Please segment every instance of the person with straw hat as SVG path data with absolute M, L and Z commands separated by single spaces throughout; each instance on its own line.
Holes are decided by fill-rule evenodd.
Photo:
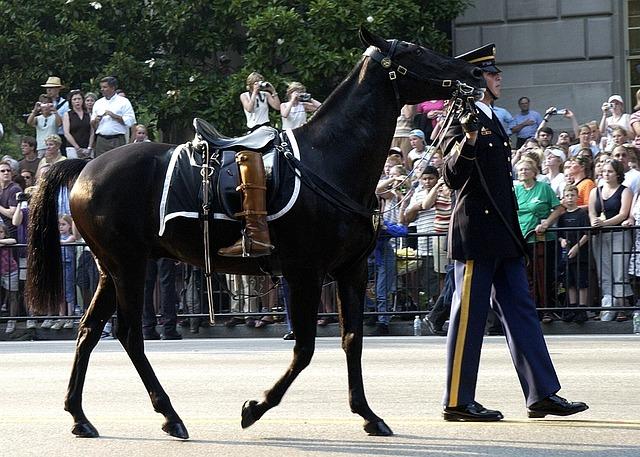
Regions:
M 40 86 L 46 89 L 46 94 L 51 97 L 53 105 L 60 118 L 63 118 L 65 113 L 69 111 L 69 105 L 67 100 L 60 95 L 60 91 L 65 87 L 62 83 L 61 78 L 56 76 L 50 76 L 45 83 Z M 62 125 L 58 129 L 57 133 L 63 140 L 64 144 L 65 142 L 64 131 Z M 63 150 L 67 145 L 63 144 Z

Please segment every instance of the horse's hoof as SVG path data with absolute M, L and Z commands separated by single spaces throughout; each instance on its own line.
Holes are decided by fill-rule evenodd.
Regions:
M 188 439 L 189 435 L 187 430 L 185 426 L 180 420 L 176 422 L 165 422 L 162 427 L 162 430 L 171 436 L 182 439 Z
M 259 419 L 254 416 L 253 412 L 258 403 L 256 400 L 250 400 L 252 401 L 247 401 L 243 404 L 242 411 L 242 416 L 241 425 L 243 429 L 247 428 L 252 425 Z
M 74 424 L 72 431 L 72 433 L 78 437 L 83 438 L 95 438 L 100 436 L 96 428 L 89 422 L 79 422 Z
M 393 435 L 393 432 L 387 425 L 383 420 L 380 420 L 376 422 L 366 422 L 364 426 L 364 430 L 366 431 L 368 435 L 373 436 L 389 436 Z

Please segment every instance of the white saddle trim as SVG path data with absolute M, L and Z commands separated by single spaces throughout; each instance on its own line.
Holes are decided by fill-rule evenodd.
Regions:
M 165 176 L 159 212 L 160 227 L 159 228 L 159 236 L 163 236 L 166 226 L 166 222 L 177 217 L 195 218 L 199 218 L 199 213 L 195 212 L 179 211 L 165 215 L 166 202 L 173 172 L 179 155 L 184 150 L 184 145 L 178 145 L 173 152 Z M 281 210 L 274 214 L 267 216 L 267 221 L 273 221 L 285 215 L 293 206 L 297 200 L 300 191 L 301 183 L 299 178 L 295 175 L 294 184 L 294 188 L 291 197 L 285 206 Z M 284 133 L 294 155 L 296 159 L 301 160 L 300 150 L 294 135 L 291 129 L 287 129 Z M 213 219 L 232 221 L 237 221 L 223 213 L 213 213 Z M 193 160 L 190 161 L 193 166 L 197 166 Z

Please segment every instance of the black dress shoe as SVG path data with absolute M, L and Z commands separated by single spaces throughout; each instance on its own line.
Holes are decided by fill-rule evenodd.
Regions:
M 143 332 L 143 336 L 144 340 L 160 340 L 161 338 L 160 334 L 154 329 L 151 329 L 153 330 Z
M 375 316 L 369 316 L 365 318 L 363 323 L 366 326 L 372 327 L 376 325 L 377 321 L 377 317 Z
M 291 332 L 286 333 L 283 337 L 284 340 L 295 340 L 295 335 L 293 331 L 289 331 Z
M 490 410 L 485 408 L 480 404 L 475 401 L 465 405 L 454 407 L 445 407 L 443 413 L 443 417 L 445 421 L 473 421 L 471 422 L 498 421 L 504 418 L 501 412 L 496 410 Z
M 430 319 L 429 315 L 427 315 L 424 320 L 425 324 L 426 323 L 429 330 L 433 335 L 440 336 L 446 336 L 447 332 L 442 329 L 442 327 L 437 327 Z
M 576 310 L 573 320 L 573 322 L 578 323 L 583 323 L 587 321 L 588 317 L 587 312 L 582 310 L 578 310 L 577 312 Z
M 547 415 L 566 416 L 578 413 L 588 409 L 588 405 L 582 402 L 571 402 L 563 398 L 556 395 L 551 395 L 544 399 L 533 404 L 528 409 L 528 418 L 542 418 Z
M 376 328 L 376 330 L 371 334 L 374 336 L 385 336 L 390 334 L 389 327 L 388 325 L 381 323 L 377 323 Z
M 225 327 L 229 328 L 234 327 L 237 325 L 244 324 L 245 322 L 246 321 L 242 318 L 238 317 L 232 317 L 231 319 L 224 323 Z
M 162 336 L 162 340 L 180 340 L 183 338 L 181 334 L 175 330 L 168 330 L 170 331 L 165 331 Z

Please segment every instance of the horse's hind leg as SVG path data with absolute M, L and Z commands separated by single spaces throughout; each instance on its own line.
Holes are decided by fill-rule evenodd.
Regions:
M 82 408 L 82 395 L 90 354 L 99 341 L 103 329 L 107 321 L 115 311 L 116 305 L 115 289 L 112 279 L 101 266 L 99 283 L 91 303 L 80 323 L 76 345 L 76 349 L 72 371 L 65 400 L 65 410 L 69 412 L 74 419 L 74 426 L 71 432 L 80 437 L 98 437 L 98 432 L 88 420 L 85 415 Z
M 116 336 L 129 356 L 143 383 L 149 395 L 155 411 L 163 415 L 166 419 L 161 429 L 173 437 L 184 439 L 189 437 L 187 430 L 182 421 L 172 406 L 168 396 L 160 384 L 144 352 L 144 341 L 142 331 L 142 312 L 146 261 L 143 257 L 137 261 L 128 260 L 118 273 L 119 280 L 116 284 L 116 290 L 118 298 L 118 326 L 116 332 Z
M 362 374 L 362 367 L 363 319 L 364 303 L 367 275 L 367 268 L 366 259 L 356 266 L 337 275 L 340 303 L 339 307 L 342 327 L 342 347 L 346 354 L 348 372 L 349 394 L 349 401 L 352 412 L 357 413 L 365 419 L 364 429 L 369 435 L 388 436 L 393 434 L 392 430 L 370 409 L 365 395 Z
M 283 376 L 276 382 L 272 388 L 265 392 L 265 397 L 261 402 L 253 401 L 246 401 L 242 409 L 242 427 L 247 428 L 257 421 L 270 409 L 278 405 L 282 399 L 286 391 L 303 369 L 309 365 L 314 352 L 315 346 L 317 311 L 320 298 L 323 275 L 319 276 L 315 271 L 298 271 L 291 273 L 287 272 L 285 276 L 290 290 L 290 302 L 289 306 L 293 331 L 295 335 L 294 355 L 291 364 Z

